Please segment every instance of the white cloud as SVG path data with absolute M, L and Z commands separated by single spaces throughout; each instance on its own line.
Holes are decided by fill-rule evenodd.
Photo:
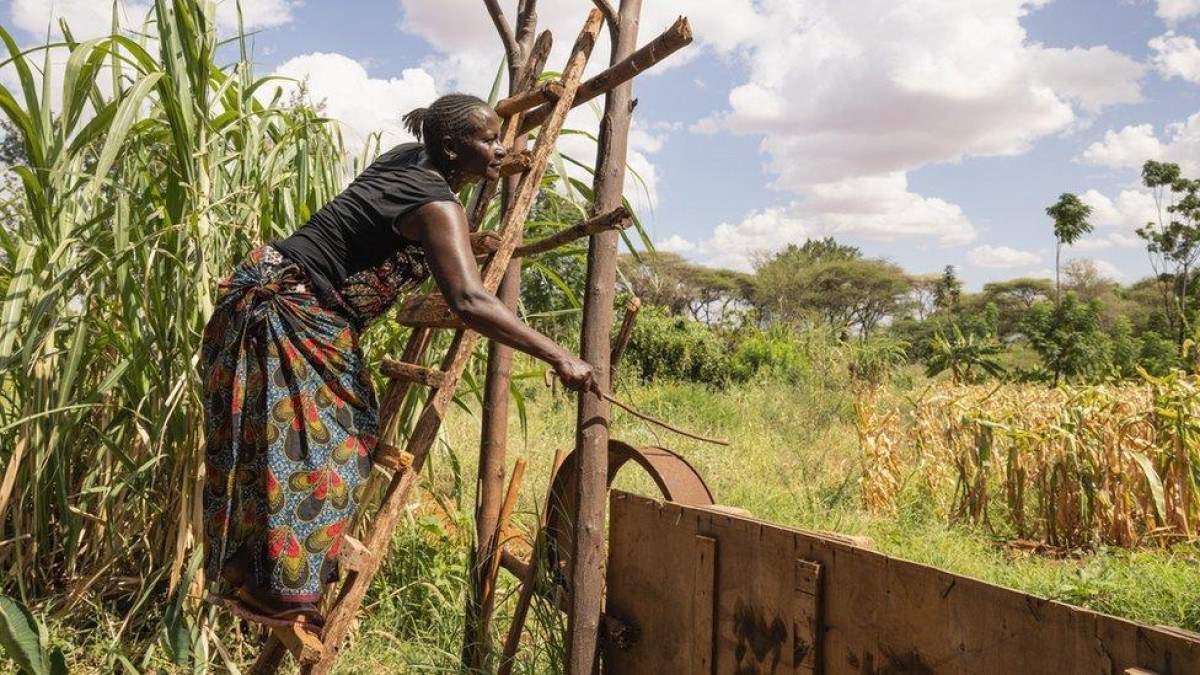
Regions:
M 113 2 L 98 0 L 12 0 L 12 19 L 14 24 L 37 38 L 44 37 L 48 28 L 56 35 L 60 35 L 58 20 L 64 18 L 77 39 L 87 39 L 109 34 L 112 25 Z M 275 27 L 292 22 L 294 10 L 303 4 L 302 0 L 242 0 L 241 5 L 246 30 L 255 30 Z M 117 16 L 121 26 L 127 29 L 140 28 L 151 13 L 153 3 L 142 0 L 117 0 Z M 224 34 L 232 32 L 238 27 L 236 0 L 223 0 L 217 4 L 217 25 Z
M 1150 60 L 1165 80 L 1177 77 L 1192 83 L 1200 83 L 1200 48 L 1193 37 L 1180 35 L 1171 30 L 1164 34 L 1151 39 L 1148 44 L 1154 53 Z
M 1200 0 L 1157 0 L 1157 15 L 1164 20 L 1170 22 L 1177 22 L 1200 14 Z
M 1122 53 L 1115 52 L 1105 45 L 1087 49 L 1076 47 L 1070 49 L 1044 48 L 1033 50 L 1036 77 L 1038 81 L 1052 88 L 1058 95 L 1077 101 L 1090 113 L 1112 105 L 1137 103 L 1143 101 L 1139 84 L 1146 68 Z
M 1140 99 L 1139 80 L 1144 69 L 1130 58 L 1106 48 L 1052 49 L 1029 43 L 1020 21 L 1031 5 L 1020 0 L 978 0 L 955 3 L 934 0 L 835 2 L 828 0 L 764 0 L 760 14 L 767 19 L 746 45 L 750 79 L 730 93 L 730 110 L 705 120 L 697 130 L 766 135 L 763 146 L 781 188 L 803 191 L 807 185 L 858 176 L 911 170 L 930 163 L 956 161 L 969 156 L 1012 155 L 1024 152 L 1036 139 L 1068 129 L 1080 119 L 1073 102 L 1089 110 Z
M 655 242 L 655 249 L 659 251 L 670 252 L 682 254 L 695 253 L 697 246 L 691 242 L 678 235 L 672 235 L 666 239 Z
M 1152 125 L 1146 124 L 1125 127 L 1119 131 L 1108 130 L 1102 140 L 1091 144 L 1077 159 L 1087 163 L 1113 168 L 1140 169 L 1146 160 L 1168 161 L 1178 163 L 1186 174 L 1191 175 L 1200 172 L 1200 112 L 1180 122 L 1167 125 L 1162 139 L 1157 135 Z
M 982 245 L 971 250 L 968 254 L 968 258 L 975 267 L 994 269 L 1007 269 L 1038 264 L 1043 259 L 1039 253 L 1017 250 L 1007 246 L 1000 246 Z
M 755 253 L 762 251 L 771 252 L 809 238 L 827 236 L 854 237 L 886 242 L 906 238 L 927 238 L 945 246 L 967 243 L 976 238 L 976 232 L 959 207 L 939 199 L 926 198 L 909 191 L 904 173 L 897 173 L 882 177 L 870 177 L 814 186 L 808 199 L 788 206 L 764 209 L 753 212 L 737 223 L 721 223 L 715 228 L 711 237 L 694 243 L 676 235 L 666 240 L 669 250 L 694 256 L 719 266 L 749 270 Z
M 275 74 L 308 82 L 309 96 L 314 103 L 324 102 L 326 113 L 341 123 L 348 151 L 355 153 L 370 133 L 381 132 L 383 147 L 413 139 L 402 127 L 401 118 L 404 113 L 417 107 L 428 105 L 437 95 L 434 79 L 422 69 L 405 69 L 400 78 L 371 78 L 362 64 L 344 55 L 331 53 L 315 53 L 296 57 L 279 66 Z M 294 89 L 298 84 L 286 83 L 284 89 Z
M 795 200 L 791 206 L 755 211 L 740 223 L 722 223 L 707 239 L 690 242 L 698 255 L 718 256 L 744 267 L 751 249 L 777 247 L 808 235 L 839 234 L 881 239 L 924 238 L 946 246 L 973 241 L 977 233 L 958 205 L 908 190 L 907 172 L 934 163 L 955 162 L 971 156 L 1019 155 L 1041 138 L 1074 129 L 1106 106 L 1140 101 L 1145 65 L 1107 47 L 1052 48 L 1031 42 L 1021 24 L 1022 17 L 1050 0 L 858 0 L 682 0 L 670 3 L 648 3 L 640 26 L 643 43 L 681 14 L 689 16 L 698 42 L 651 72 L 674 66 L 707 50 L 744 64 L 746 76 L 729 94 L 728 108 L 690 125 L 693 132 L 758 135 L 775 186 Z M 427 40 L 442 54 L 424 65 L 436 79 L 468 91 L 484 92 L 491 86 L 502 52 L 494 28 L 475 0 L 398 0 L 405 14 L 400 27 Z M 583 13 L 572 3 L 542 3 L 538 22 L 558 37 L 551 65 L 562 63 Z M 592 59 L 592 72 L 607 63 L 608 39 L 602 38 Z M 642 153 L 652 169 L 654 141 Z M 511 20 L 515 2 L 504 2 Z
M 1149 124 L 1127 126 L 1119 131 L 1109 130 L 1105 133 L 1104 139 L 1093 143 L 1084 151 L 1079 159 L 1090 164 L 1115 168 L 1123 168 L 1138 167 L 1147 160 L 1160 158 L 1163 152 L 1162 145 L 1156 137 L 1153 125 Z
M 1157 217 L 1157 208 L 1152 194 L 1141 190 L 1123 190 L 1114 200 L 1094 189 L 1081 194 L 1079 199 L 1092 208 L 1091 223 L 1099 228 L 1113 229 L 1127 237 L 1133 237 L 1135 230 Z M 1127 245 L 1137 240 L 1109 239 L 1114 245 Z

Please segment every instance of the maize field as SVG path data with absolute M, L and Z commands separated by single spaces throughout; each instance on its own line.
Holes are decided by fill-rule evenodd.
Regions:
M 895 510 L 906 491 L 915 490 L 949 520 L 984 527 L 999 536 L 1038 541 L 1065 548 L 1113 545 L 1124 547 L 1163 544 L 1195 536 L 1200 511 L 1200 497 L 1196 486 L 1200 467 L 1200 389 L 1196 376 L 1178 372 L 1160 379 L 1147 375 L 1138 383 L 1048 387 L 1030 384 L 973 385 L 935 384 L 904 397 L 865 392 L 856 403 L 857 425 L 866 468 L 861 483 L 865 501 L 876 513 Z

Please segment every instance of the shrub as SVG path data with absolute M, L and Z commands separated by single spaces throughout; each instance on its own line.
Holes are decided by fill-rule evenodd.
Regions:
M 697 382 L 715 385 L 726 383 L 731 377 L 731 361 L 726 344 L 712 329 L 701 323 L 687 318 L 667 316 L 663 308 L 647 307 L 642 312 L 632 333 L 622 367 L 646 380 L 664 379 Z
M 810 372 L 811 366 L 808 350 L 796 334 L 782 324 L 774 324 L 765 331 L 752 330 L 747 333 L 737 346 L 731 360 L 731 373 L 733 378 L 739 381 L 745 381 L 760 375 L 789 382 L 795 382 Z

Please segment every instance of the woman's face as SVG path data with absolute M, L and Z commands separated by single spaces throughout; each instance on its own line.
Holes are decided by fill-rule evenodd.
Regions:
M 457 155 L 452 160 L 455 168 L 468 180 L 476 180 L 484 178 L 494 180 L 499 177 L 500 169 L 506 154 L 500 138 L 500 124 L 496 113 L 489 107 L 479 107 L 472 112 L 472 128 L 457 144 Z

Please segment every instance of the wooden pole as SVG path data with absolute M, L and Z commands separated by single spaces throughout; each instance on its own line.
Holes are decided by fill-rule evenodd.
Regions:
M 495 547 L 494 535 L 502 504 L 506 453 L 509 393 L 512 377 L 513 349 L 491 340 L 488 346 L 488 359 L 485 379 L 475 512 L 476 546 L 470 558 L 470 587 L 468 595 L 464 631 L 463 664 L 469 670 L 483 670 L 491 652 L 490 625 L 494 607 L 494 595 L 488 592 Z M 535 42 L 537 20 L 536 0 L 524 0 L 518 8 L 516 33 L 510 28 L 494 0 L 485 0 L 507 54 L 510 97 L 522 94 L 533 86 L 549 54 L 551 42 L 548 34 Z M 516 309 L 519 300 L 521 260 L 511 261 L 496 295 L 509 309 Z M 520 180 L 519 175 L 505 179 L 501 198 L 502 210 L 507 213 Z M 527 136 L 521 134 L 509 149 L 524 149 L 527 144 Z M 520 125 L 521 114 L 510 119 L 509 124 Z M 522 237 L 518 232 L 515 242 L 520 245 Z
M 578 483 L 574 537 L 572 544 L 567 646 L 567 671 L 569 675 L 590 675 L 599 664 L 598 641 L 602 608 L 605 561 L 605 524 L 609 409 L 606 401 L 591 391 L 580 395 L 577 420 Z M 589 248 L 581 347 L 581 357 L 593 366 L 600 391 L 611 390 L 610 355 L 619 235 L 615 230 L 592 235 Z M 600 128 L 594 190 L 593 214 L 600 214 L 616 208 L 622 204 L 629 135 L 634 104 L 631 81 L 626 81 L 608 92 Z M 611 63 L 616 66 L 635 53 L 642 0 L 621 0 L 616 25 L 609 25 L 612 47 Z

